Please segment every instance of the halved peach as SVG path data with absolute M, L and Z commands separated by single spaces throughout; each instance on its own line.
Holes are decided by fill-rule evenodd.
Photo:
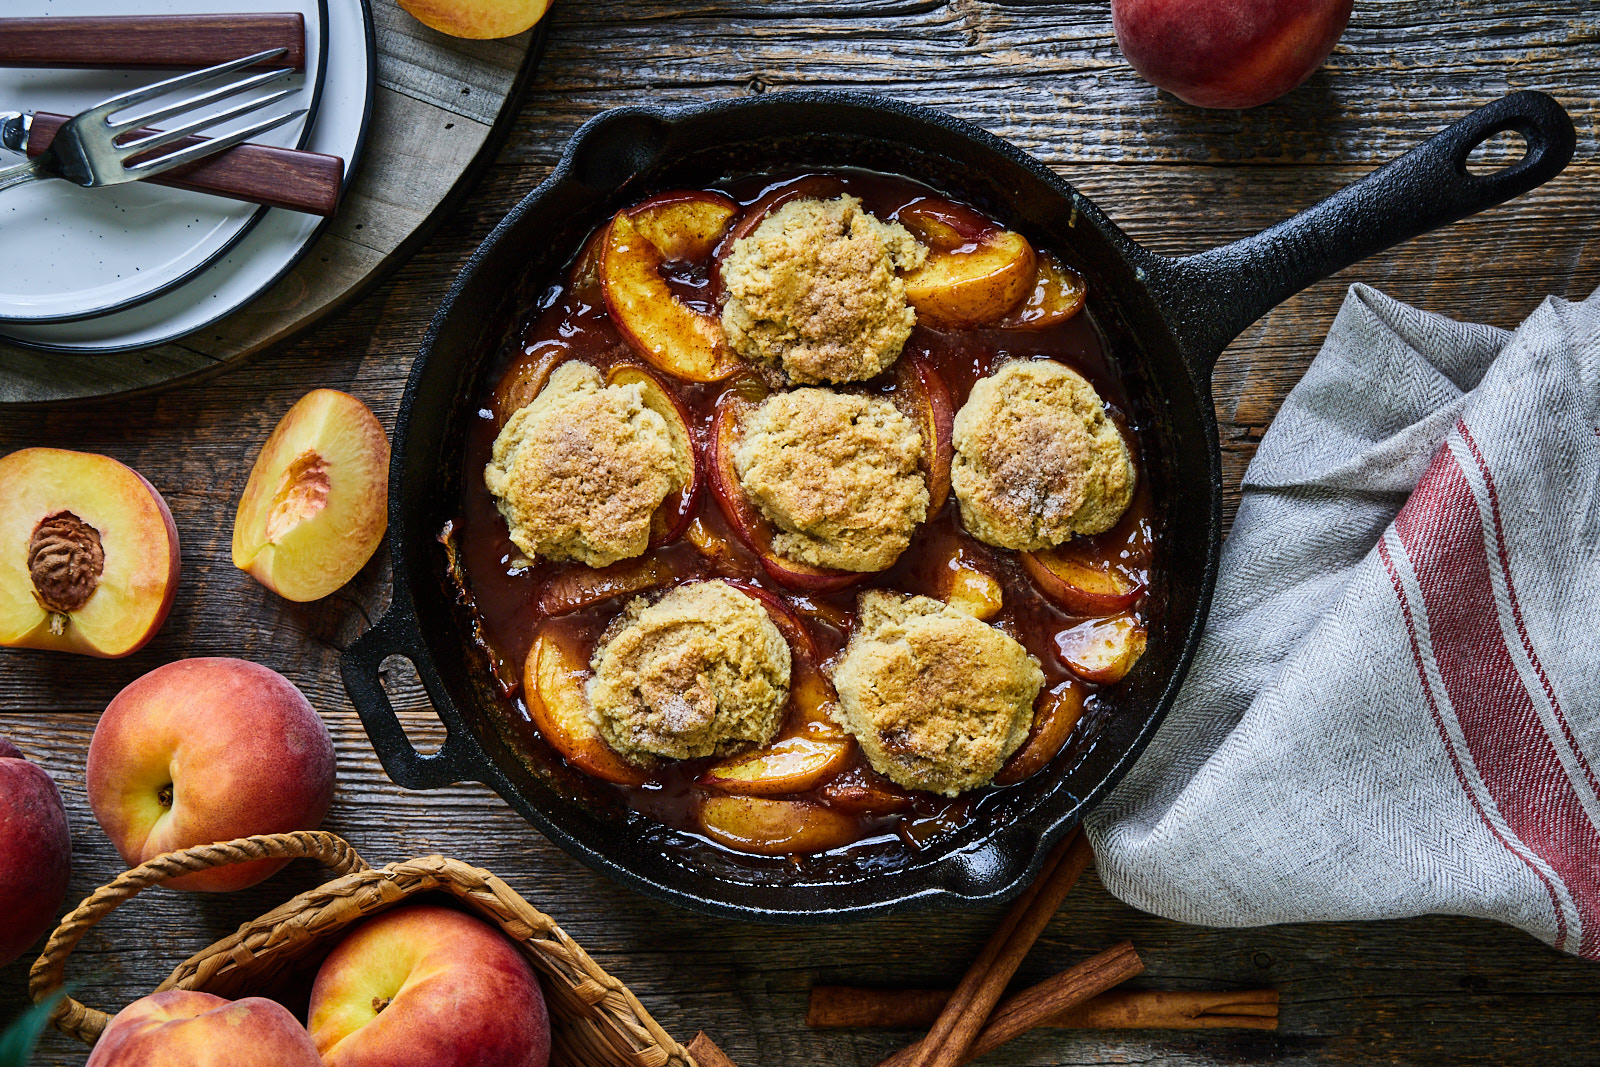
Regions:
M 647 770 L 624 759 L 608 746 L 588 716 L 588 701 L 584 683 L 588 673 L 586 660 L 572 642 L 547 626 L 538 632 L 524 667 L 524 695 L 532 720 L 546 741 L 571 764 L 589 775 L 620 784 L 639 785 L 649 780 Z
M 137 651 L 156 633 L 168 615 L 181 574 L 178 536 L 167 505 L 157 490 L 136 471 L 107 456 L 52 448 L 26 448 L 0 458 L 0 646 L 51 649 L 115 659 Z
M 727 346 L 718 317 L 690 307 L 672 293 L 660 270 L 665 263 L 694 261 L 709 257 L 739 209 L 736 203 L 723 195 L 702 191 L 661 193 L 615 215 L 606 232 L 600 260 L 600 277 L 609 314 L 626 341 L 652 366 L 683 379 L 700 382 L 722 381 L 741 368 L 740 362 Z
M 398 0 L 399 6 L 430 28 L 455 37 L 470 39 L 497 39 L 516 35 L 530 28 L 542 18 L 550 6 L 551 0 Z
M 324 598 L 353 579 L 376 551 L 386 530 L 389 444 L 381 424 L 361 400 L 337 390 L 318 389 L 301 398 L 283 417 L 260 451 L 240 499 L 233 528 L 232 563 L 287 600 L 303 602 Z
M 929 493 L 928 515 L 931 519 L 943 509 L 950 491 L 955 408 L 948 386 L 932 363 L 915 355 L 899 359 L 893 371 L 896 385 L 894 399 L 901 411 L 916 422 L 923 439 L 924 450 L 921 464 Z
M 733 460 L 733 452 L 739 438 L 745 402 L 730 391 L 718 404 L 712 426 L 707 466 L 711 488 L 732 530 L 758 557 L 763 567 L 774 580 L 791 588 L 817 592 L 837 591 L 858 583 L 868 576 L 862 573 L 823 569 L 783 558 L 773 548 L 774 527 L 742 491 Z
M 701 828 L 710 839 L 740 851 L 771 855 L 808 854 L 844 846 L 856 839 L 858 833 L 855 819 L 831 808 L 803 801 L 751 796 L 714 795 L 703 798 L 699 810 Z
M 1023 744 L 1006 762 L 993 780 L 996 785 L 1011 785 L 1027 779 L 1042 769 L 1060 752 L 1083 713 L 1085 696 L 1082 686 L 1070 678 L 1041 693 L 1036 706 L 1034 720 L 1028 737 Z
M 1145 627 L 1130 615 L 1122 614 L 1106 619 L 1090 620 L 1057 634 L 1054 642 L 1062 660 L 1073 673 L 1087 681 L 1103 684 L 1115 683 L 1123 678 L 1145 651 L 1147 640 Z
M 1064 323 L 1082 309 L 1086 296 L 1086 287 L 1082 276 L 1064 264 L 1054 253 L 1046 251 L 1038 254 L 1032 286 L 1021 303 L 996 324 L 1004 329 L 1041 330 Z
M 864 768 L 854 768 L 837 776 L 822 786 L 819 792 L 830 808 L 847 814 L 881 816 L 897 814 L 909 811 L 914 805 L 914 797 Z
M 1070 545 L 1062 547 L 1018 554 L 1025 571 L 1046 597 L 1072 613 L 1093 616 L 1105 616 L 1125 611 L 1134 605 L 1144 590 L 1144 585 L 1132 582 L 1109 566 L 1098 566 L 1086 559 Z
M 766 796 L 798 793 L 810 790 L 843 767 L 851 752 L 849 744 L 814 740 L 803 737 L 787 737 L 757 750 L 712 765 L 699 780 L 700 784 L 731 794 Z
M 652 517 L 650 545 L 661 545 L 675 540 L 682 535 L 693 518 L 693 512 L 701 487 L 701 462 L 690 431 L 688 414 L 682 405 L 651 372 L 640 366 L 624 363 L 614 365 L 607 374 L 607 384 L 622 386 L 633 384 L 640 386 L 644 406 L 660 415 L 665 421 L 675 454 L 689 457 L 690 480 L 667 498 Z
M 650 555 L 619 562 L 599 569 L 575 565 L 553 577 L 540 593 L 535 603 L 536 612 L 545 616 L 563 615 L 614 597 L 634 594 L 665 585 L 676 577 L 675 569 L 662 560 Z
M 1026 239 L 1014 231 L 1004 230 L 961 206 L 930 198 L 902 208 L 895 217 L 931 248 L 925 265 L 903 276 L 907 300 L 916 310 L 920 320 L 936 326 L 963 328 L 995 322 L 1023 300 L 1034 283 L 1036 255 Z

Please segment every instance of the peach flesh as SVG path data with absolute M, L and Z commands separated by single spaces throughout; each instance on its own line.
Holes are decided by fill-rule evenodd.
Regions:
M 428 27 L 451 36 L 468 39 L 496 39 L 516 35 L 535 25 L 548 10 L 551 0 L 398 0 L 399 6 Z
M 386 530 L 389 445 L 381 424 L 359 399 L 332 389 L 318 389 L 301 398 L 284 416 L 261 449 L 240 500 L 233 530 L 232 558 L 235 565 L 287 600 L 305 602 L 327 596 L 353 579 L 375 552 Z
M 122 657 L 140 649 L 159 629 L 172 605 L 180 572 L 178 537 L 169 512 L 159 493 L 138 473 L 107 456 L 58 449 L 30 448 L 0 458 L 0 645 L 69 651 L 107 658 Z

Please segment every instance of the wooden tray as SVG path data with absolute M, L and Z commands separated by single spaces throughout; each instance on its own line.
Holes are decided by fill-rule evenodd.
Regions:
M 548 21 L 517 37 L 491 41 L 462 41 L 428 29 L 387 0 L 372 3 L 377 49 L 377 84 L 363 157 L 339 213 L 297 266 L 261 297 L 209 328 L 159 347 L 108 355 L 76 355 L 30 351 L 0 341 L 0 404 L 31 404 L 94 399 L 154 390 L 217 372 L 291 338 L 371 288 L 415 251 L 458 201 L 504 140 L 543 47 Z

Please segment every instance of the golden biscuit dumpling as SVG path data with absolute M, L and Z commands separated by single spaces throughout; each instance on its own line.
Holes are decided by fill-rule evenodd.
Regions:
M 601 637 L 591 660 L 593 674 L 587 685 L 591 719 L 603 738 L 619 754 L 637 760 L 659 757 L 679 759 L 726 755 L 771 741 L 780 727 L 790 683 L 792 653 L 767 611 L 756 600 L 718 579 L 680 585 L 655 602 L 635 597 Z
M 927 259 L 927 250 L 902 225 L 882 222 L 863 209 L 857 197 L 845 196 L 830 200 L 797 199 L 781 205 L 748 235 L 734 242 L 720 269 L 726 300 L 720 317 L 729 346 L 746 360 L 780 369 L 784 380 L 793 384 L 838 383 L 869 379 L 893 365 L 917 320 L 897 271 L 915 270 Z
M 856 737 L 873 768 L 903 787 L 951 795 L 988 784 L 1006 760 L 1025 740 L 1031 727 L 1034 704 L 1044 680 L 1039 663 L 1014 639 L 974 617 L 931 598 L 873 590 L 860 596 L 858 622 L 833 677 L 838 694 L 837 721 Z
M 885 570 L 904 552 L 917 525 L 926 518 L 929 496 L 920 463 L 925 445 L 916 424 L 887 399 L 808 388 L 771 395 L 744 419 L 742 435 L 732 455 L 741 490 L 778 529 L 772 547 L 782 557 L 817 567 L 862 572 Z
M 951 481 L 965 527 L 975 538 L 997 547 L 1031 551 L 1061 545 L 1077 534 L 1100 533 L 1114 525 L 1131 502 L 1137 477 L 1127 445 L 1096 391 L 1083 377 L 1057 361 L 1043 359 L 1012 361 L 976 383 L 955 418 Z
M 646 407 L 639 384 L 605 385 L 597 369 L 578 360 L 557 366 L 542 392 L 510 417 L 495 440 L 484 477 L 515 545 L 531 559 L 575 560 L 596 568 L 642 554 L 649 544 L 651 516 L 666 498 L 692 479 L 694 457 L 686 454 L 660 414 Z

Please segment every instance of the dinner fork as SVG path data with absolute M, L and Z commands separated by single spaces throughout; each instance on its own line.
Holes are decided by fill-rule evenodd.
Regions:
M 234 80 L 130 118 L 114 121 L 111 116 L 178 90 L 199 86 L 246 67 L 285 55 L 287 49 L 275 48 L 161 81 L 111 98 L 74 116 L 60 127 L 49 147 L 40 155 L 0 171 L 0 190 L 38 179 L 58 177 L 86 187 L 109 186 L 150 177 L 226 149 L 307 113 L 305 108 L 268 118 L 227 134 L 161 154 L 153 151 L 200 131 L 270 106 L 300 90 L 288 89 L 234 105 L 177 126 L 119 144 L 118 139 L 154 122 L 191 114 L 214 103 L 264 85 L 293 73 L 289 68 L 271 70 Z

